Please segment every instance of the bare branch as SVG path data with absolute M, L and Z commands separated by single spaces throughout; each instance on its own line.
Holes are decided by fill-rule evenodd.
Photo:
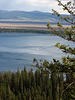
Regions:
M 74 84 L 75 84 L 75 81 L 72 82 L 67 86 L 65 90 L 62 91 L 62 96 L 63 94 L 68 88 Z
M 64 7 L 64 10 L 67 10 L 71 15 L 75 16 L 75 7 L 72 7 L 68 8 L 66 3 L 65 5 L 63 4 L 62 4 L 60 0 L 56 0 L 59 2 L 59 5 Z M 74 11 L 71 10 L 74 9 Z

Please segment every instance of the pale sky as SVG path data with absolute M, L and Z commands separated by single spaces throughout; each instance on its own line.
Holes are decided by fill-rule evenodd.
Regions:
M 58 6 L 58 2 L 55 0 L 0 0 L 0 10 L 10 10 L 8 11 L 14 10 L 27 11 L 36 11 L 34 10 L 45 12 L 52 12 L 52 9 L 54 9 L 58 11 L 59 13 L 66 14 L 67 12 L 66 11 L 64 12 L 61 7 Z M 64 4 L 66 1 L 70 1 L 68 0 L 61 0 Z M 69 0 L 71 1 L 73 0 Z

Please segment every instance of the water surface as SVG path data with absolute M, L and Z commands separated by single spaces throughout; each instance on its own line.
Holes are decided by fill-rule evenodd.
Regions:
M 46 59 L 46 60 L 50 61 L 54 58 L 59 59 L 57 60 L 61 59 L 62 56 L 66 56 L 69 54 L 65 55 L 65 53 L 61 53 L 63 52 L 54 46 L 57 42 L 60 42 L 62 44 L 66 44 L 72 46 L 70 47 L 74 47 L 75 43 L 70 41 L 65 40 L 57 36 L 52 36 L 49 34 L 33 33 L 0 33 L 0 71 L 6 71 L 10 70 L 12 71 L 16 71 L 19 66 L 20 71 L 21 70 L 25 67 L 23 66 L 26 66 L 27 70 L 31 69 L 31 65 L 33 62 L 33 58 L 42 59 L 42 60 Z

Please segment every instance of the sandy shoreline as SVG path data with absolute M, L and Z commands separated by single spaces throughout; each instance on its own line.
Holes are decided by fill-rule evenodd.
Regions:
M 19 23 L 21 24 L 15 23 L 0 23 L 0 29 L 29 29 L 27 28 L 32 29 L 42 29 L 47 30 L 47 26 L 42 24 L 29 24 Z M 57 28 L 57 25 L 51 25 L 52 27 Z M 64 25 L 64 27 L 70 27 L 70 25 Z
M 27 24 L 19 23 L 21 24 L 13 23 L 14 24 L 10 23 L 0 23 L 0 28 L 4 28 L 15 29 L 20 29 L 33 28 L 46 29 L 47 29 L 46 25 L 40 25 L 34 24 L 36 25 L 32 24 Z

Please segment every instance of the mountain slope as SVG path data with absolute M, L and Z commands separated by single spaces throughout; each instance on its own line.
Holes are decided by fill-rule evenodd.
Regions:
M 10 11 L 0 10 L 0 20 L 5 19 L 12 19 L 16 20 L 14 19 L 19 20 L 24 20 L 25 19 L 34 21 L 32 20 L 38 20 L 46 22 L 56 22 L 57 23 L 59 19 L 57 16 L 55 16 L 50 13 L 44 12 L 34 11 L 30 12 L 20 11 Z M 66 15 L 62 15 L 65 16 L 66 16 Z M 67 16 L 68 16 L 69 15 L 67 15 Z

